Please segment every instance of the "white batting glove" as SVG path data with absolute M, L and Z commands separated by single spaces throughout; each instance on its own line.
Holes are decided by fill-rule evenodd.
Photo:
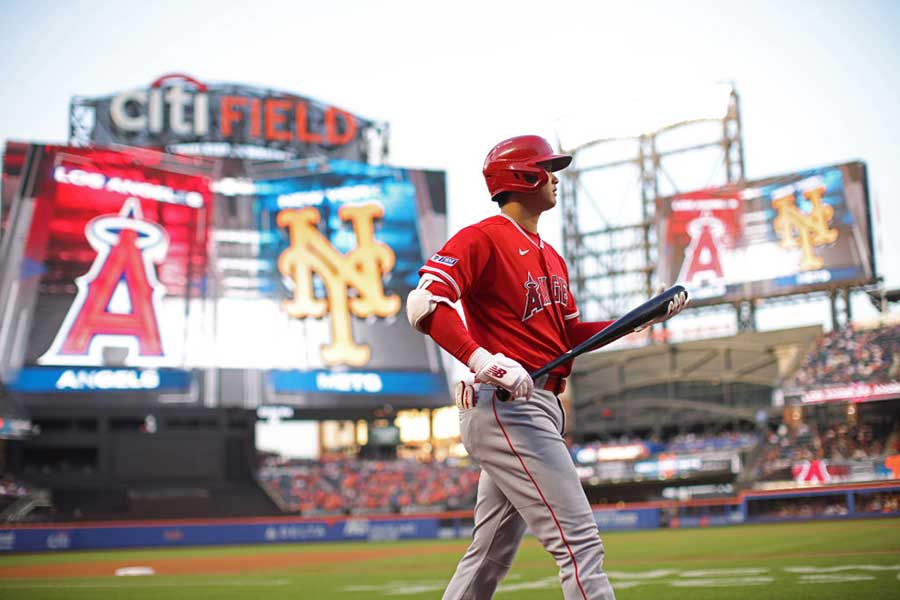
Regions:
M 469 368 L 475 372 L 475 380 L 483 383 L 490 384 L 505 389 L 516 399 L 521 398 L 528 399 L 533 391 L 534 383 L 531 377 L 522 365 L 516 361 L 507 357 L 501 353 L 491 355 L 486 349 L 478 348 L 470 357 L 468 363 Z
M 639 332 L 657 323 L 665 321 L 681 312 L 689 303 L 689 298 L 687 292 L 683 291 L 675 295 L 672 300 L 669 301 L 666 314 L 655 319 L 634 330 L 635 332 Z
M 472 384 L 466 381 L 458 381 L 454 389 L 454 400 L 457 407 L 460 411 L 469 409 L 475 407 L 475 399 L 474 388 Z

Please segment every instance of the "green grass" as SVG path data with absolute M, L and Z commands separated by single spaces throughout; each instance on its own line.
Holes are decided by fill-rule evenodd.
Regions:
M 467 541 L 454 540 L 385 543 L 301 544 L 54 553 L 0 556 L 0 574 L 12 567 L 34 566 L 48 568 L 77 565 L 109 570 L 109 576 L 27 579 L 0 578 L 0 598 L 77 600 L 102 598 L 216 600 L 241 599 L 262 600 L 361 599 L 438 599 Z M 798 600 L 865 599 L 900 599 L 900 518 L 809 523 L 743 526 L 701 529 L 606 533 L 607 567 L 619 600 L 680 599 Z M 495 598 L 525 600 L 562 599 L 553 561 L 534 539 L 525 540 L 510 574 Z M 199 567 L 193 574 L 115 577 L 111 574 L 117 564 L 139 565 L 154 560 L 182 566 L 188 559 L 208 559 L 207 565 L 218 565 L 237 560 L 251 571 L 229 574 L 210 574 L 207 567 Z M 345 553 L 356 557 L 337 558 Z

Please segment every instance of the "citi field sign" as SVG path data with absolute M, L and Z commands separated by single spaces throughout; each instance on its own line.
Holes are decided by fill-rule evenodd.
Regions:
M 291 93 L 230 83 L 207 83 L 185 74 L 176 73 L 161 76 L 145 88 L 128 90 L 111 96 L 91 98 L 73 97 L 70 113 L 70 138 L 74 144 L 121 144 L 159 148 L 169 151 L 216 156 L 239 156 L 244 158 L 283 159 L 317 156 L 366 161 L 371 129 L 381 135 L 386 127 L 334 106 Z

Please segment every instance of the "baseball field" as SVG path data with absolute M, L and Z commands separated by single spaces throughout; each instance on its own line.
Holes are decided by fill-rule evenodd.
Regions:
M 377 598 L 439 599 L 467 540 L 435 541 L 247 546 L 53 553 L 1 556 L 0 561 L 0 598 L 77 600 L 102 598 L 214 600 L 243 599 L 288 600 Z M 615 533 L 606 533 L 607 569 L 620 600 L 665 599 L 877 599 L 900 598 L 900 519 L 872 519 Z M 527 538 L 510 573 L 495 597 L 528 600 L 561 598 L 554 563 L 534 539 Z

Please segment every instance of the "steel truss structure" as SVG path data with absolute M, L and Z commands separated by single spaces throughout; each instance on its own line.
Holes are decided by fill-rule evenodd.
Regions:
M 738 94 L 732 85 L 724 116 L 692 119 L 665 126 L 655 131 L 634 136 L 597 139 L 563 151 L 573 155 L 573 166 L 562 172 L 561 205 L 563 216 L 563 251 L 571 270 L 570 279 L 579 299 L 580 309 L 586 320 L 610 318 L 623 314 L 652 295 L 654 291 L 653 275 L 657 253 L 657 242 L 654 227 L 655 203 L 665 185 L 674 194 L 688 189 L 679 189 L 677 171 L 668 164 L 673 157 L 713 152 L 718 153 L 717 166 L 723 166 L 724 179 L 710 184 L 721 185 L 743 182 L 744 178 L 744 158 Z M 641 212 L 639 221 L 624 224 L 607 222 L 600 229 L 586 229 L 580 216 L 585 199 L 591 201 L 596 188 L 588 178 L 621 168 L 630 170 L 639 186 Z M 681 132 L 692 138 L 694 142 L 663 147 L 661 137 L 668 139 Z M 614 150 L 611 159 L 598 162 L 591 159 L 591 155 L 607 149 Z M 610 198 L 610 202 L 620 202 L 619 198 Z M 752 307 L 744 310 L 752 313 Z
M 561 173 L 561 202 L 563 229 L 563 251 L 570 270 L 570 279 L 584 320 L 599 320 L 618 317 L 653 295 L 659 286 L 676 282 L 654 282 L 658 244 L 654 218 L 657 198 L 697 189 L 744 183 L 745 167 L 739 96 L 732 84 L 722 116 L 691 119 L 670 124 L 651 132 L 629 137 L 613 137 L 593 140 L 562 151 L 574 156 L 572 166 Z M 881 278 L 873 282 L 860 286 L 844 286 L 826 290 L 796 293 L 778 297 L 752 299 L 691 309 L 695 314 L 732 311 L 739 332 L 756 330 L 756 310 L 762 307 L 811 302 L 828 297 L 833 330 L 845 327 L 852 321 L 851 296 L 855 290 L 878 295 L 882 287 Z M 599 194 L 610 191 L 603 184 L 604 176 L 618 169 L 626 171 L 639 188 L 640 217 L 636 222 L 615 222 L 605 219 L 601 228 L 587 228 L 584 214 Z M 709 159 L 714 156 L 714 174 L 703 185 L 682 182 L 688 168 Z M 604 205 L 628 203 L 628 198 L 602 197 Z M 604 160 L 594 160 L 600 154 Z

